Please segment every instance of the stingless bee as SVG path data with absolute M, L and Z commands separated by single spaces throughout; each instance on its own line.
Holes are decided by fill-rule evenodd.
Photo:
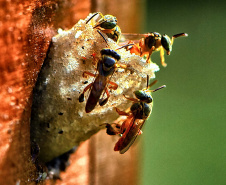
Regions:
M 142 56 L 140 57 L 146 56 L 146 62 L 149 63 L 150 63 L 151 59 L 151 55 L 153 52 L 154 51 L 160 51 L 160 55 L 161 61 L 162 66 L 166 67 L 167 65 L 165 62 L 164 54 L 164 50 L 165 50 L 167 55 L 171 55 L 170 54 L 172 50 L 172 46 L 175 38 L 181 37 L 183 36 L 187 37 L 189 35 L 186 33 L 181 33 L 173 35 L 171 38 L 167 35 L 165 34 L 162 35 L 157 32 L 150 32 L 152 33 L 142 34 L 137 34 L 123 33 L 123 36 L 126 38 L 142 38 L 138 41 L 129 39 L 130 40 L 129 43 L 133 43 L 135 44 L 131 47 L 128 47 L 128 51 L 129 49 L 131 53 L 135 53 L 137 55 Z
M 99 12 L 95 12 L 86 22 L 87 25 L 95 16 L 99 15 L 101 17 L 93 26 L 93 28 L 95 28 L 101 31 L 106 34 L 106 35 L 117 43 L 119 42 L 120 37 L 121 33 L 121 29 L 120 28 L 117 24 L 117 18 L 115 16 L 111 15 L 103 15 L 103 14 Z
M 117 67 L 124 67 L 116 62 L 119 61 L 121 57 L 115 50 L 105 48 L 100 51 L 101 55 L 101 57 L 98 61 L 97 66 L 97 73 L 95 74 L 85 71 L 83 74 L 84 77 L 88 76 L 92 76 L 95 78 L 94 82 L 90 83 L 83 91 L 80 95 L 79 97 L 79 101 L 82 102 L 84 101 L 84 95 L 87 90 L 90 90 L 89 96 L 86 103 L 85 109 L 86 113 L 88 113 L 92 111 L 95 107 L 98 101 L 99 101 L 99 105 L 102 106 L 106 104 L 110 96 L 110 94 L 108 90 L 108 88 L 115 90 L 118 88 L 118 85 L 110 80 L 110 78 L 113 74 L 115 71 Z M 106 92 L 107 97 L 103 98 L 105 94 Z M 102 98 L 100 98 L 101 96 L 102 94 Z
M 145 122 L 148 118 L 152 112 L 153 100 L 150 92 L 154 92 L 163 88 L 167 86 L 164 85 L 154 90 L 150 90 L 150 87 L 156 83 L 158 81 L 155 81 L 149 85 L 148 86 L 149 80 L 148 76 L 147 78 L 147 88 L 146 88 L 142 90 L 138 90 L 134 92 L 136 98 L 127 97 L 124 95 L 126 99 L 131 100 L 133 103 L 131 107 L 129 112 L 120 111 L 117 107 L 116 110 L 118 114 L 123 116 L 127 116 L 126 120 L 123 122 L 121 126 L 119 124 L 115 123 L 111 124 L 105 123 L 107 130 L 107 134 L 112 135 L 120 134 L 121 136 L 120 138 L 115 145 L 114 150 L 115 151 L 119 151 L 121 155 L 122 154 L 126 152 L 134 142 L 136 139 L 138 135 L 142 134 L 141 130 Z

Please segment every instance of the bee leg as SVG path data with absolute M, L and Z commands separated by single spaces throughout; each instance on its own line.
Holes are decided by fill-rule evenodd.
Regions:
M 134 98 L 128 97 L 127 96 L 123 94 L 124 97 L 129 100 L 134 102 L 138 102 L 138 99 Z
M 110 96 L 110 94 L 107 88 L 106 88 L 105 92 L 107 96 L 108 97 L 104 99 L 102 98 L 99 100 L 99 105 L 102 106 L 106 104 Z M 109 81 L 109 84 L 111 84 L 108 88 L 115 90 L 118 88 L 118 85 L 115 83 L 111 81 Z M 103 96 L 102 97 L 104 96 L 104 93 Z
M 105 99 L 101 98 L 100 100 L 99 98 L 99 105 L 102 106 L 106 104 L 110 96 L 110 94 L 108 90 L 107 89 L 105 90 L 107 97 Z M 103 93 L 103 95 L 104 95 L 104 94 Z
M 146 63 L 150 63 L 151 62 L 150 57 L 152 54 L 155 48 L 155 46 L 154 47 L 153 45 L 149 51 L 146 61 Z
M 129 66 L 128 65 L 124 64 L 115 64 L 116 69 L 117 68 L 121 68 L 125 69 Z
M 144 91 L 148 92 L 152 92 L 148 90 L 150 89 L 149 88 L 155 85 L 158 81 L 159 80 L 154 80 L 153 82 L 147 85 L 147 89 Z
M 130 114 L 131 113 L 127 113 L 123 111 L 122 111 L 115 107 L 117 113 L 122 116 L 129 116 Z
M 145 45 L 145 39 L 143 38 L 141 38 L 138 44 L 139 48 L 138 46 L 140 56 L 144 55 L 143 54 L 143 51 L 141 50 L 145 50 L 146 46 Z
M 92 64 L 95 65 L 99 62 L 97 62 L 98 60 L 96 56 L 96 53 L 91 54 L 92 58 L 93 56 L 93 60 Z M 99 30 L 98 33 L 100 33 Z
M 110 89 L 116 90 L 118 87 L 119 86 L 115 83 L 111 81 L 109 81 L 109 85 L 110 83 L 111 85 L 107 87 Z
M 136 55 L 140 55 L 141 53 L 141 48 L 140 48 L 136 45 L 133 46 L 135 47 L 132 47 L 130 51 L 131 53 L 135 53 Z
M 107 33 L 112 33 L 113 32 L 112 29 L 105 29 L 100 31 L 102 31 L 102 32 L 106 34 Z
M 167 65 L 165 62 L 164 54 L 164 50 L 162 46 L 160 49 L 160 53 L 161 65 L 164 67 L 168 66 Z
M 89 76 L 91 76 L 95 77 L 95 74 L 91 73 L 87 71 L 84 71 L 83 74 L 84 79 L 85 78 Z
M 79 98 L 79 102 L 83 102 L 84 100 L 84 95 L 87 90 L 90 89 L 93 84 L 94 83 L 90 83 L 90 84 L 86 86 L 82 93 L 80 94 Z
M 138 135 L 141 135 L 143 133 L 142 130 L 139 130 L 138 133 Z
M 114 123 L 108 124 L 110 123 L 105 123 L 101 125 L 105 125 L 106 129 L 107 127 L 106 133 L 109 135 L 113 135 L 120 134 L 121 126 L 120 124 Z

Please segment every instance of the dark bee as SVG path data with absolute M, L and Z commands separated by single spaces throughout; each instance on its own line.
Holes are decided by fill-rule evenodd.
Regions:
M 116 64 L 119 59 L 121 58 L 119 54 L 115 51 L 111 49 L 102 49 L 101 52 L 101 59 L 98 60 L 97 69 L 98 73 L 95 74 L 95 75 L 89 72 L 85 72 L 84 71 L 83 76 L 87 76 L 87 75 L 95 77 L 95 78 L 94 82 L 89 84 L 83 91 L 79 97 L 79 101 L 82 102 L 84 101 L 84 95 L 87 90 L 90 90 L 89 97 L 88 97 L 85 109 L 86 113 L 88 113 L 92 111 L 95 107 L 98 101 L 99 101 L 99 105 L 102 106 L 106 104 L 110 96 L 108 89 L 109 88 L 116 90 L 118 86 L 116 83 L 110 81 L 109 78 L 112 76 L 116 69 L 118 65 Z M 104 97 L 105 92 L 107 96 L 106 98 L 100 98 L 101 96 Z M 110 84 L 110 86 L 107 85 Z
M 148 118 L 152 112 L 153 100 L 150 92 L 154 92 L 165 87 L 165 85 L 158 88 L 154 90 L 149 90 L 150 86 L 154 85 L 157 81 L 154 81 L 153 83 L 148 86 L 147 87 L 147 88 L 142 90 L 138 90 L 134 92 L 136 98 L 124 97 L 133 102 L 129 112 L 120 111 L 117 107 L 116 110 L 119 115 L 127 116 L 127 118 L 122 124 L 119 131 L 119 126 L 114 123 L 115 124 L 106 124 L 107 132 L 109 135 L 113 135 L 120 134 L 122 135 L 118 141 L 115 145 L 114 150 L 119 151 L 121 155 L 122 154 L 126 152 L 134 142 L 136 139 L 138 135 L 142 134 L 141 130 L 145 122 Z M 149 80 L 147 77 L 147 84 Z

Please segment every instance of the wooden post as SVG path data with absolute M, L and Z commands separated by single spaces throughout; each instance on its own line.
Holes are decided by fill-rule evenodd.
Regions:
M 32 100 L 32 90 L 35 84 L 37 77 L 46 55 L 51 39 L 57 32 L 58 28 L 68 29 L 81 18 L 85 18 L 91 11 L 100 11 L 104 14 L 113 14 L 118 18 L 121 29 L 125 32 L 137 32 L 139 27 L 140 15 L 138 0 L 129 1 L 109 0 L 93 1 L 95 0 L 60 1 L 60 2 L 52 0 L 43 1 L 39 0 L 35 1 L 12 1 L 4 0 L 0 2 L 0 63 L 0 133 L 0 185 L 23 184 L 34 184 L 38 174 L 34 165 L 31 161 L 30 152 L 30 128 L 29 123 Z M 51 180 L 43 182 L 43 184 L 81 184 L 85 185 L 98 184 L 137 184 L 137 151 L 133 148 L 124 155 L 121 155 L 113 151 L 113 146 L 117 139 L 106 135 L 103 130 L 81 145 L 71 158 L 71 164 L 67 170 L 61 175 L 62 180 L 53 181 Z

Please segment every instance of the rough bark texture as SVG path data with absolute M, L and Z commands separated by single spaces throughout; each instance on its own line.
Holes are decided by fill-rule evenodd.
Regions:
M 43 1 L 39 0 L 34 1 L 24 0 L 17 0 L 13 1 L 7 0 L 0 1 L 0 54 L 1 58 L 0 63 L 0 128 L 1 132 L 0 147 L 0 185 L 23 184 L 35 184 L 34 180 L 37 178 L 37 171 L 31 161 L 30 154 L 30 128 L 29 123 L 32 98 L 32 90 L 34 86 L 39 72 L 47 53 L 51 38 L 56 32 L 59 27 L 64 29 L 70 28 L 81 18 L 85 18 L 90 11 L 103 11 L 103 13 L 113 13 L 122 23 L 124 18 L 115 12 L 109 10 L 119 10 L 124 7 L 117 8 L 118 4 L 116 1 L 106 1 L 109 4 L 102 8 L 98 2 L 103 4 L 105 1 L 101 1 L 77 0 L 58 1 L 50 0 Z M 115 170 L 109 173 L 112 174 L 112 184 L 135 184 L 135 175 L 136 171 L 133 164 L 135 164 L 136 153 L 132 149 L 127 155 L 134 156 L 130 158 L 114 153 L 112 149 L 115 141 L 112 141 L 112 138 L 101 132 L 91 140 L 83 143 L 73 156 L 71 161 L 71 165 L 64 175 L 62 173 L 62 181 L 50 181 L 46 183 L 53 184 L 104 184 L 108 178 L 107 172 Z M 126 15 L 128 21 L 134 14 L 131 10 L 135 10 L 135 6 L 131 6 L 131 9 Z M 129 2 L 119 1 L 124 5 Z M 109 164 L 114 167 L 109 170 Z M 129 32 L 136 31 L 132 28 Z M 105 150 L 106 146 L 111 150 Z M 121 176 L 122 180 L 116 179 Z M 128 174 L 128 179 L 124 174 Z M 118 156 L 115 158 L 111 155 Z M 103 151 L 101 151 L 101 143 L 102 147 Z M 85 170 L 78 170 L 80 168 Z M 130 2 L 136 2 L 135 0 Z

